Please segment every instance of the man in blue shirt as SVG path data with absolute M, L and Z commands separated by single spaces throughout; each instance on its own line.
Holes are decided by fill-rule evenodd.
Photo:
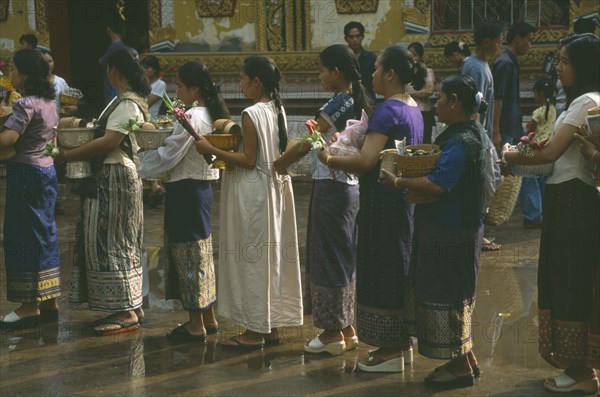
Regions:
M 492 70 L 494 85 L 494 112 L 492 134 L 492 141 L 498 149 L 506 143 L 516 144 L 524 133 L 522 125 L 522 116 L 520 102 L 519 74 L 520 70 L 517 56 L 524 56 L 531 47 L 531 41 L 536 28 L 526 22 L 516 22 L 509 30 L 506 37 L 508 45 L 504 53 L 495 60 Z
M 360 22 L 352 21 L 345 25 L 344 30 L 345 39 L 349 47 L 353 50 L 357 57 L 359 62 L 363 85 L 364 85 L 371 98 L 371 103 L 375 103 L 375 95 L 372 84 L 372 76 L 375 70 L 376 55 L 373 53 L 365 50 L 362 46 L 362 41 L 364 37 L 365 28 Z
M 474 39 L 476 47 L 474 53 L 465 59 L 460 73 L 472 77 L 489 108 L 484 112 L 477 113 L 478 119 L 486 132 L 486 146 L 491 157 L 488 161 L 495 165 L 495 150 L 491 141 L 492 125 L 492 112 L 494 100 L 494 90 L 493 77 L 487 61 L 499 50 L 501 42 L 503 27 L 499 21 L 484 21 L 477 26 L 474 31 Z M 482 243 L 482 251 L 494 251 L 499 250 L 501 246 L 484 237 Z M 494 192 L 501 180 L 499 173 L 499 167 L 495 166 L 493 170 L 494 178 L 494 183 L 489 185 Z
M 517 144 L 524 133 L 522 125 L 522 115 L 520 101 L 519 73 L 520 71 L 517 56 L 525 55 L 531 46 L 531 41 L 536 28 L 524 22 L 518 22 L 510 27 L 506 39 L 508 45 L 505 52 L 497 58 L 493 66 L 494 88 L 495 92 L 494 119 L 492 139 L 497 148 L 501 148 L 506 143 Z M 545 183 L 545 177 L 523 177 L 519 198 L 519 202 L 523 218 L 524 228 L 540 228 L 542 224 L 542 196 Z

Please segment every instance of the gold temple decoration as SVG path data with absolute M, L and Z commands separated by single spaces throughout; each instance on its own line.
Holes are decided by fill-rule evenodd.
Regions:
M 340 14 L 371 13 L 377 12 L 379 0 L 337 0 L 335 1 L 337 12 Z
M 236 8 L 236 0 L 195 0 L 196 5 L 196 9 L 199 17 L 231 17 L 234 15 Z
M 311 0 L 257 0 L 256 41 L 256 51 L 266 53 L 274 59 L 283 72 L 287 82 L 305 82 L 318 83 L 317 61 L 319 52 L 311 51 Z M 208 53 L 157 53 L 165 73 L 172 76 L 180 65 L 190 60 L 201 59 L 209 68 L 214 75 L 226 81 L 234 81 L 239 79 L 239 68 L 243 61 L 252 52 L 229 53 L 212 52 Z M 430 34 L 407 34 L 400 39 L 405 42 L 414 41 L 430 42 L 431 46 L 426 49 L 425 61 L 428 66 L 434 69 L 438 81 L 450 74 L 454 74 L 458 71 L 449 64 L 443 54 L 443 46 L 452 41 L 464 41 L 473 49 L 473 31 L 456 31 Z M 548 52 L 555 51 L 559 39 L 568 33 L 569 27 L 541 27 L 534 35 L 533 46 L 525 56 L 519 59 L 522 72 L 535 76 L 542 74 L 541 65 Z M 431 0 L 414 0 L 414 6 L 403 6 L 402 11 L 405 21 L 431 28 L 432 17 L 431 8 Z M 174 28 L 161 28 L 160 5 L 162 0 L 149 0 L 151 37 L 157 42 L 159 38 L 175 40 L 176 36 Z M 570 22 L 581 16 L 600 11 L 597 0 L 582 0 L 570 3 Z M 366 10 L 366 5 L 377 7 L 376 1 L 335 1 L 339 13 L 351 3 L 362 10 Z M 505 49 L 501 49 L 497 55 L 501 54 Z
M 46 4 L 46 0 L 35 0 L 34 7 L 35 5 L 35 13 L 36 29 L 35 33 L 38 39 L 38 43 L 49 48 L 50 44 L 49 33 L 47 21 Z
M 284 0 L 265 0 L 266 12 L 266 35 L 267 49 L 270 51 L 284 51 L 286 46 L 285 40 L 283 23 L 284 5 Z
M 431 6 L 427 0 L 417 0 L 415 3 L 415 7 L 403 7 L 402 13 L 403 11 L 404 20 L 418 25 L 425 26 L 429 28 L 431 24 Z

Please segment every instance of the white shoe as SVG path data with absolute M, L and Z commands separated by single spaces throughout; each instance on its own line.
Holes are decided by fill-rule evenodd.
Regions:
M 547 379 L 544 383 L 545 388 L 553 392 L 568 393 L 578 391 L 591 394 L 599 392 L 599 383 L 598 378 L 582 380 L 578 382 L 563 372 L 556 377 Z M 553 379 L 555 384 L 553 384 L 549 381 Z
M 404 361 L 405 365 L 411 365 L 413 362 L 414 356 L 412 347 L 408 348 L 410 349 L 404 350 L 403 349 L 403 353 Z
M 346 351 L 346 346 L 345 341 L 332 342 L 325 344 L 322 343 L 318 336 L 311 340 L 308 344 L 304 345 L 304 351 L 310 353 L 317 354 L 326 352 L 332 355 L 340 355 Z
M 373 364 L 377 360 L 374 356 L 370 356 L 366 364 L 359 362 L 358 367 L 361 371 L 370 372 L 404 372 L 404 357 L 395 358 L 390 360 L 382 361 L 378 364 Z
M 345 337 L 344 339 L 346 346 L 346 351 L 355 350 L 359 345 L 359 340 L 357 336 L 355 335 L 351 337 Z

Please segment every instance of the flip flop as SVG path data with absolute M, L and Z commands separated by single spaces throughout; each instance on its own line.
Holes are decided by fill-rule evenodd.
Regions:
M 251 350 L 261 350 L 264 346 L 264 342 L 259 344 L 252 344 L 242 343 L 238 338 L 243 334 L 239 334 L 231 337 L 224 343 L 220 343 L 221 347 L 228 349 Z M 233 343 L 226 343 L 231 342 Z
M 98 336 L 108 336 L 113 335 L 135 331 L 140 329 L 139 322 L 129 322 L 122 320 L 114 318 L 105 318 L 95 321 L 94 324 L 95 325 L 94 329 Z M 117 325 L 121 327 L 117 329 L 103 330 L 97 330 L 96 328 L 102 325 Z
M 185 322 L 187 323 L 181 325 L 177 327 L 172 330 L 166 335 L 167 339 L 178 341 L 187 342 L 199 342 L 204 344 L 207 343 L 207 339 L 208 339 L 207 335 L 193 335 L 184 327 L 190 322 Z

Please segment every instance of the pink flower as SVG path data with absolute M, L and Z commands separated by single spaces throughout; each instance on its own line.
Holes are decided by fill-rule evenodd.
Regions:
M 318 131 L 318 124 L 316 120 L 312 119 L 305 121 L 306 128 L 307 127 L 309 130 L 309 134 L 314 134 L 317 129 Z

